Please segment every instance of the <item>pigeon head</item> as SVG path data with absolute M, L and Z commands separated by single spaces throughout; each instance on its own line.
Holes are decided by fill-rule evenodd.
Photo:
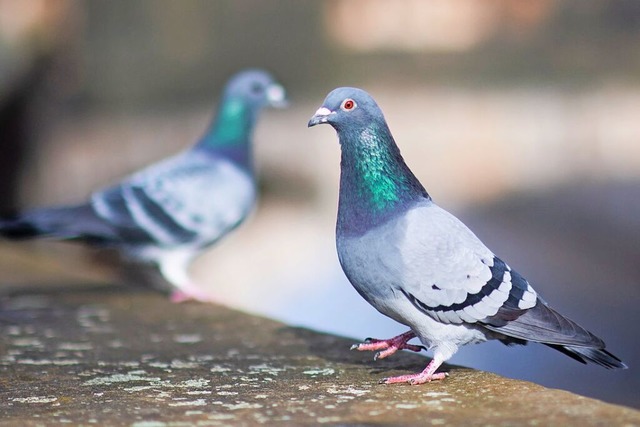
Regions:
M 212 150 L 218 153 L 229 157 L 246 166 L 250 163 L 250 157 L 249 148 L 251 144 L 251 137 L 260 111 L 266 106 L 283 107 L 287 104 L 285 89 L 266 71 L 255 69 L 249 69 L 238 73 L 229 80 L 225 87 L 218 112 L 211 125 L 199 143 L 199 147 L 208 150 Z
M 225 87 L 224 99 L 234 99 L 242 102 L 249 107 L 260 108 L 266 106 L 270 106 L 279 108 L 287 106 L 287 101 L 284 88 L 279 84 L 275 80 L 268 72 L 256 69 L 250 69 L 238 73 L 231 78 Z
M 311 118 L 307 126 L 311 127 L 320 124 L 330 124 L 337 132 L 341 147 L 341 172 L 338 217 L 338 233 L 363 233 L 372 227 L 399 215 L 415 204 L 430 200 L 429 195 L 406 165 L 388 127 L 381 109 L 368 93 L 360 89 L 342 86 L 329 93 L 322 105 Z
M 342 87 L 334 90 L 328 94 L 322 105 L 311 118 L 307 125 L 310 127 L 320 124 L 329 124 L 338 131 L 352 130 L 357 131 L 368 127 L 373 123 L 384 123 L 384 117 L 382 112 L 373 98 L 365 91 L 357 88 L 347 87 Z

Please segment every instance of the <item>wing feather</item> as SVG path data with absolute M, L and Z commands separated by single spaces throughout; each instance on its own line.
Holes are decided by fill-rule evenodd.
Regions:
M 625 367 L 616 357 L 607 352 L 603 341 L 576 323 L 560 314 L 547 305 L 535 292 L 526 279 L 489 251 L 471 231 L 452 215 L 434 205 L 429 205 L 412 210 L 405 218 L 406 240 L 399 246 L 413 252 L 411 262 L 404 265 L 408 280 L 403 280 L 402 292 L 417 309 L 443 323 L 472 323 L 505 337 L 507 341 L 515 339 L 543 343 L 581 361 L 590 361 L 608 367 Z
M 434 318 L 446 323 L 475 323 L 497 314 L 505 304 L 515 303 L 516 307 L 532 307 L 535 303 L 536 294 L 524 278 L 511 270 L 502 260 L 494 255 L 465 225 L 452 215 L 433 204 L 421 206 L 409 212 L 401 225 L 406 229 L 404 242 L 398 246 L 404 249 L 403 256 L 405 274 L 402 290 L 407 297 L 417 308 Z
M 149 243 L 167 245 L 212 243 L 224 234 L 238 225 L 250 211 L 255 195 L 252 178 L 229 161 L 193 151 L 189 151 L 149 167 L 135 174 L 120 184 L 95 193 L 92 198 L 92 204 L 99 215 L 124 231 L 134 229 L 142 230 L 149 238 Z

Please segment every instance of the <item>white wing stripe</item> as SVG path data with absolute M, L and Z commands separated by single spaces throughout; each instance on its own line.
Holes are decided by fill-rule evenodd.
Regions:
M 132 216 L 135 222 L 158 242 L 158 243 L 166 245 L 176 243 L 174 236 L 166 230 L 153 219 L 143 207 L 129 186 L 124 186 L 122 190 L 123 197 Z

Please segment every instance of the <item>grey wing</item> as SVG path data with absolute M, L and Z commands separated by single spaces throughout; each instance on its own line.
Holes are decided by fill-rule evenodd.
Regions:
M 120 229 L 126 236 L 134 229 L 137 239 L 131 243 L 171 246 L 186 244 L 205 244 L 215 240 L 239 223 L 251 209 L 254 197 L 253 181 L 248 175 L 226 160 L 190 152 L 186 152 L 138 172 L 119 185 L 94 194 L 91 203 L 98 215 Z
M 406 234 L 405 244 L 400 245 L 404 250 L 403 258 L 405 275 L 401 291 L 417 308 L 435 319 L 445 323 L 476 323 L 495 315 L 508 307 L 518 310 L 524 310 L 532 307 L 536 304 L 537 294 L 524 278 L 511 270 L 509 266 L 491 252 L 465 225 L 452 215 L 435 205 L 431 204 L 410 211 L 405 220 Z
M 432 211 L 420 214 L 421 220 L 414 219 L 413 232 L 423 231 L 427 234 L 428 240 L 420 239 L 417 247 L 423 247 L 422 256 L 430 256 L 433 262 L 427 262 L 427 269 L 413 271 L 414 280 L 401 290 L 415 307 L 426 314 L 444 323 L 474 323 L 503 336 L 521 340 L 545 343 L 580 360 L 585 358 L 601 364 L 607 363 L 614 364 L 616 359 L 611 359 L 603 352 L 604 344 L 600 339 L 579 325 L 550 308 L 537 294 L 525 278 L 488 250 L 472 232 L 457 219 L 435 205 Z M 420 274 L 422 278 L 420 284 L 415 280 Z

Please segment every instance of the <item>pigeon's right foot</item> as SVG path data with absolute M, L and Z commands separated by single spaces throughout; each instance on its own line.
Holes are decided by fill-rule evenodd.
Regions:
M 410 344 L 406 343 L 417 336 L 415 334 L 412 330 L 389 339 L 383 340 L 368 338 L 362 343 L 352 345 L 351 350 L 366 351 L 384 350 L 379 352 L 374 356 L 374 360 L 385 358 L 395 353 L 396 351 L 405 349 L 412 351 L 419 352 L 427 349 L 423 346 Z
M 198 287 L 192 284 L 188 285 L 183 285 L 173 290 L 170 296 L 170 301 L 174 303 L 182 303 L 188 301 L 195 301 L 209 303 L 219 303 L 214 297 L 207 293 L 203 291 Z
M 432 359 L 425 369 L 420 373 L 404 375 L 401 376 L 384 378 L 379 382 L 382 384 L 407 383 L 411 385 L 417 385 L 422 384 L 436 380 L 444 380 L 449 374 L 443 372 L 437 373 L 435 372 L 442 362 L 438 362 L 436 359 Z
M 170 301 L 173 303 L 181 303 L 195 299 L 187 293 L 183 291 L 179 290 L 173 290 L 170 296 Z

